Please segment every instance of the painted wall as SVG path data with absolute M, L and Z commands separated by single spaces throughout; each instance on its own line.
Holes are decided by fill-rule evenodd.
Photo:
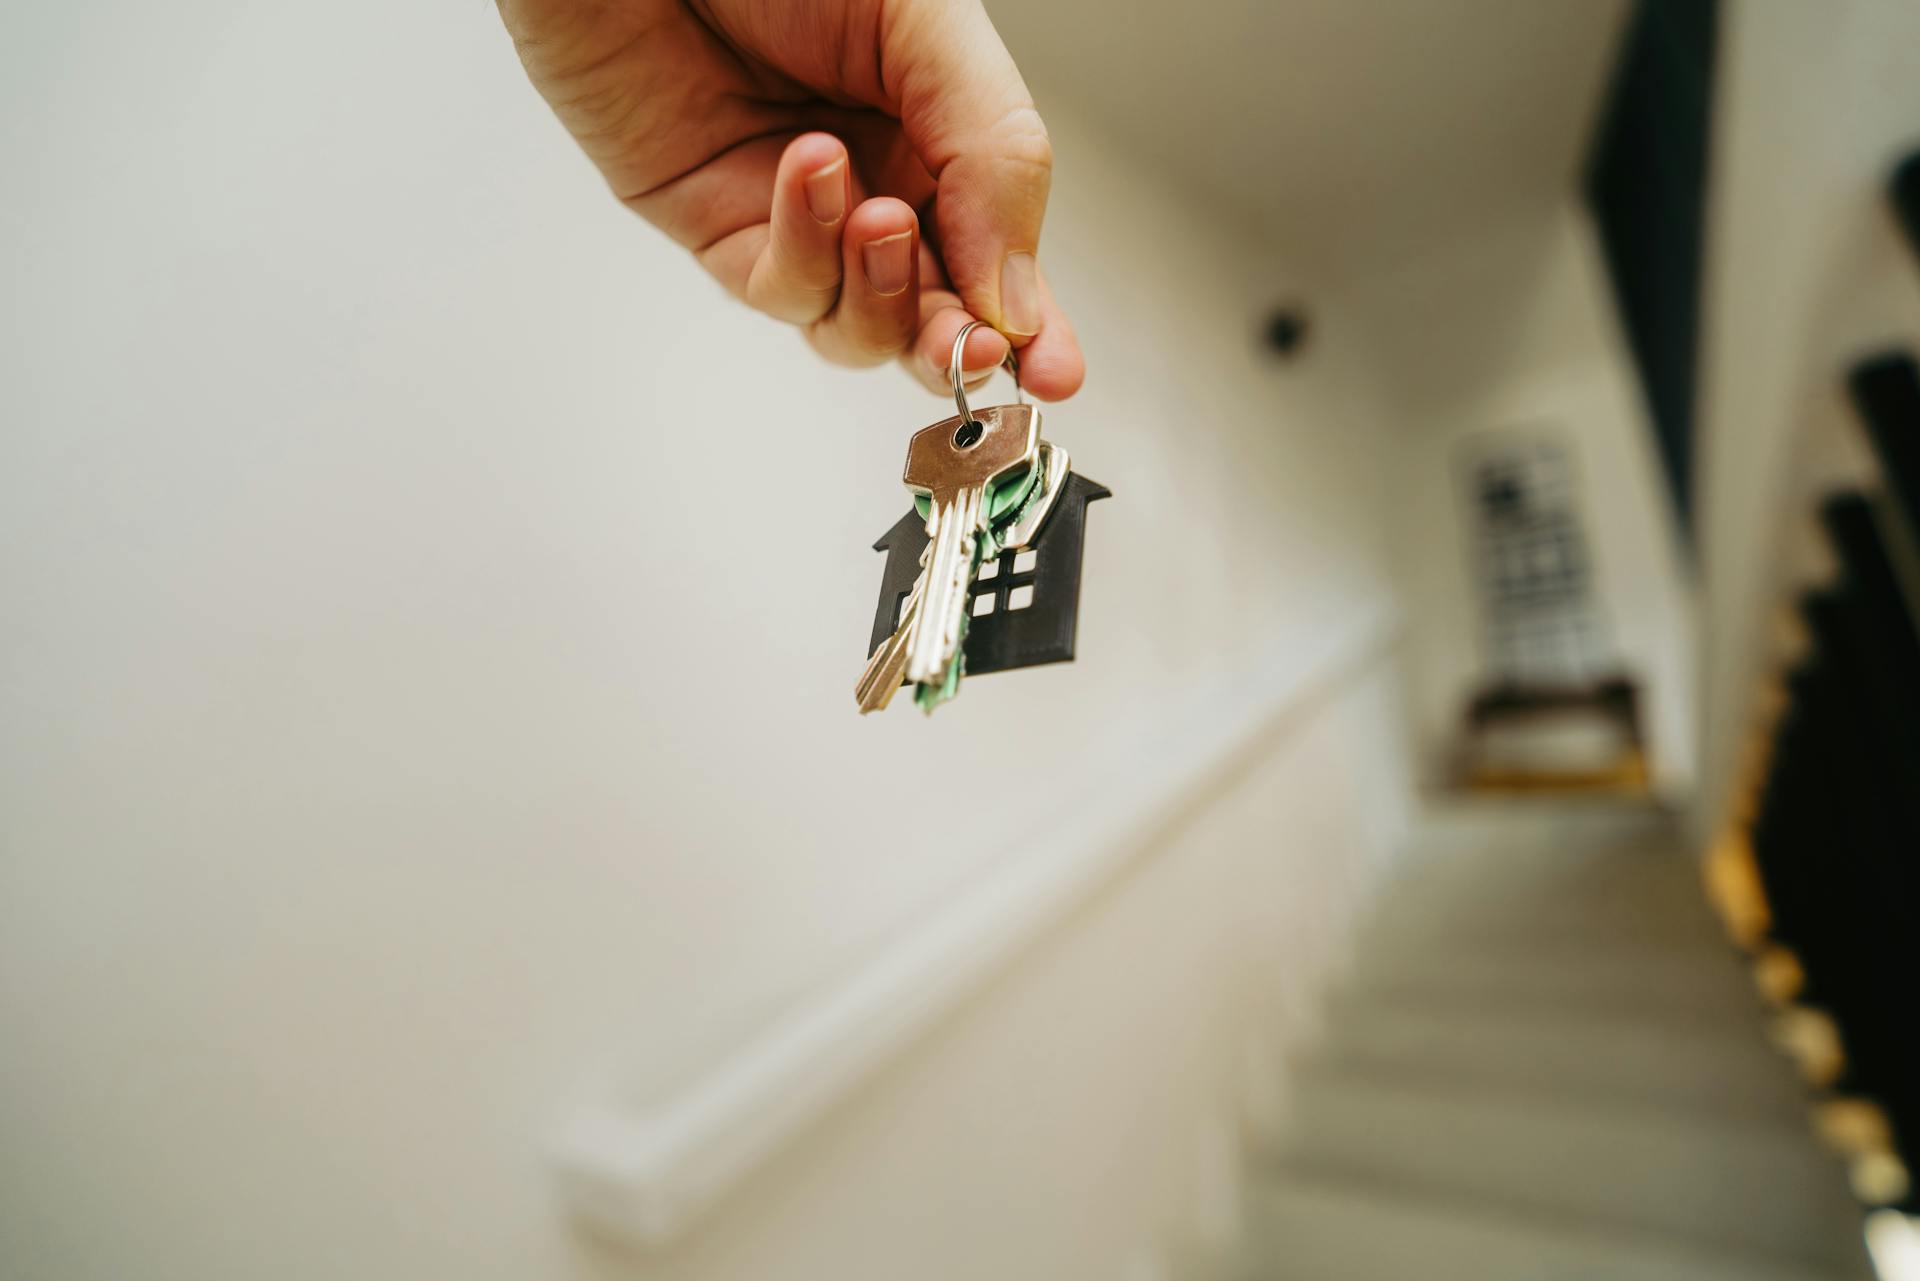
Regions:
M 1345 966 L 1351 927 L 1403 843 L 1409 791 L 1393 679 L 1376 665 L 1361 665 L 1275 720 L 1189 805 L 1186 819 L 1154 841 L 1154 849 L 835 1114 L 761 1170 L 669 1250 L 638 1263 L 618 1246 L 590 1244 L 576 1257 L 595 1280 L 702 1281 L 923 1277 L 940 1281 L 1162 1278 L 1190 1274 L 1193 1261 L 1233 1239 L 1246 1139 L 1283 1125 L 1290 1105 L 1288 1058 L 1317 1037 L 1322 991 Z
M 905 710 L 863 723 L 851 708 L 880 563 L 867 546 L 904 508 L 893 481 L 907 432 L 947 412 L 896 374 L 822 369 L 797 338 L 729 303 L 689 262 L 610 201 L 529 89 L 485 7 L 341 5 L 41 6 L 17 16 L 1 60 L 0 167 L 8 182 L 0 359 L 0 984 L 0 1274 L 31 1279 L 591 1275 L 557 1215 L 541 1150 L 551 1126 L 583 1102 L 665 1091 L 1037 839 L 1061 808 L 1101 804 L 1104 761 L 1151 759 L 1162 724 L 1253 674 L 1299 668 L 1356 619 L 1390 612 L 1379 412 L 1359 357 L 1335 341 L 1280 369 L 1252 337 L 1285 267 L 1259 241 L 1129 166 L 1125 152 L 1054 112 L 1061 167 L 1045 258 L 1091 352 L 1090 390 L 1049 417 L 1056 435 L 1118 498 L 1093 509 L 1079 664 L 980 681 L 930 723 Z M 895 1242 L 990 1232 L 994 1176 L 1043 1147 L 1052 1187 L 1161 1150 L 1110 1129 L 1117 1104 L 1153 1096 L 1168 1046 L 1203 1012 L 1233 1008 L 1223 963 L 1155 967 L 1166 916 L 1235 897 L 1217 878 L 1202 902 L 1133 892 L 1075 980 L 1006 1013 L 948 1094 L 1030 1109 L 1022 1144 L 915 1111 L 930 1137 L 809 1196 L 847 1198 L 835 1231 L 866 1232 L 859 1189 L 892 1188 Z M 1356 712 L 1263 804 L 1167 865 L 1175 881 L 1265 868 L 1279 934 L 1269 964 L 1312 976 L 1329 964 L 1363 847 L 1341 835 L 1384 804 L 1344 790 L 1373 769 L 1391 780 L 1393 735 L 1374 711 Z M 1031 1038 L 1080 1000 L 1109 1001 L 1060 1075 L 1036 1074 Z M 1048 1119 L 1084 1083 L 1089 1046 L 1112 1069 L 1096 1111 Z M 819 1229 L 805 1257 L 825 1262 L 862 1240 Z M 1134 1185 L 1101 1210 L 1167 1201 Z M 1181 1129 L 1189 1090 L 1152 1124 Z
M 1894 342 L 1920 343 L 1920 272 L 1886 210 L 1884 179 L 1898 156 L 1920 145 L 1920 8 L 1894 0 L 1849 0 L 1814 6 L 1731 0 L 1725 10 L 1710 184 L 1702 396 L 1698 426 L 1704 774 L 1694 818 L 1703 838 L 1722 820 L 1753 719 L 1754 696 L 1782 659 L 1771 618 L 1817 563 L 1803 552 L 1817 499 L 1836 480 L 1869 470 L 1842 384 L 1846 366 L 1856 356 Z

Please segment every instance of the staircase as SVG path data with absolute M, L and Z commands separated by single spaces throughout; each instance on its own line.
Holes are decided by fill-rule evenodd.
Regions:
M 1807 1122 L 1810 1099 L 1790 1063 L 1768 1045 L 1764 1007 L 1701 895 L 1698 872 L 1657 811 L 1619 803 L 1506 802 L 1438 814 L 1422 853 L 1394 887 L 1361 940 L 1354 974 L 1332 1003 L 1324 1046 L 1295 1073 L 1288 1123 L 1254 1158 L 1240 1246 L 1213 1274 L 1232 1281 L 1361 1281 L 1388 1277 L 1443 1281 L 1845 1281 L 1873 1276 L 1842 1163 L 1818 1147 Z

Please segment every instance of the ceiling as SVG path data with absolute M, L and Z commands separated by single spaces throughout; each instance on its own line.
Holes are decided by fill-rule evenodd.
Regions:
M 1289 258 L 1339 267 L 1412 255 L 1431 243 L 1561 198 L 1575 180 L 1626 7 L 1622 0 L 1189 0 L 989 0 L 989 9 L 1045 112 L 1053 104 L 1096 124 L 1144 165 L 1158 167 L 1271 234 Z

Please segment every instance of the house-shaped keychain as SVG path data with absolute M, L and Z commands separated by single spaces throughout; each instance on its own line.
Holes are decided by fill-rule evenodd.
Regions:
M 1007 549 L 993 562 L 983 564 L 970 590 L 970 623 L 964 642 L 965 672 L 975 675 L 1071 660 L 1074 654 L 1087 504 L 1111 495 L 1106 488 L 1071 471 L 1042 523 L 1023 549 Z M 911 509 L 873 545 L 887 556 L 868 652 L 870 657 L 894 633 L 905 601 L 920 572 L 920 560 L 928 542 L 923 515 Z

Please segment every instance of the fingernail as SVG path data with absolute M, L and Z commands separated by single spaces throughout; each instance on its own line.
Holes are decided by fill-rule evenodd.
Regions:
M 1036 261 L 1033 253 L 1017 252 L 1008 255 L 1004 261 L 1001 284 L 1001 307 L 1004 331 L 1025 336 L 1036 334 L 1040 326 L 1040 300 Z
M 911 281 L 913 244 L 911 230 L 866 243 L 862 248 L 863 268 L 871 289 L 883 296 L 891 296 L 902 292 Z
M 830 225 L 838 222 L 846 213 L 846 196 L 844 176 L 845 162 L 844 157 L 808 176 L 805 182 L 806 199 L 811 215 L 820 223 Z

